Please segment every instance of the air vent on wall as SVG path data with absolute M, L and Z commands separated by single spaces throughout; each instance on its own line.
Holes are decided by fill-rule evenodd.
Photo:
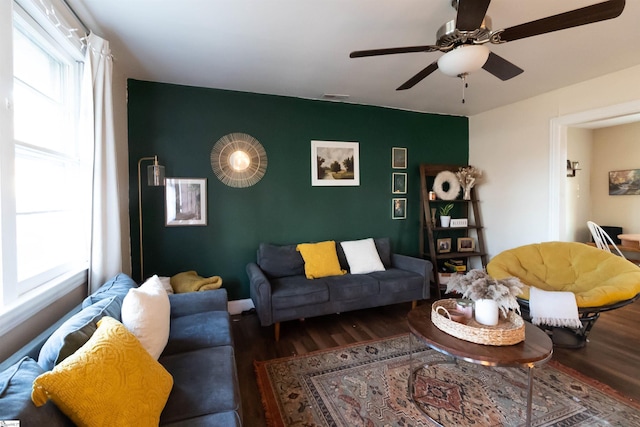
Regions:
M 349 95 L 343 94 L 329 94 L 325 93 L 322 97 L 323 99 L 332 100 L 344 100 L 349 98 Z

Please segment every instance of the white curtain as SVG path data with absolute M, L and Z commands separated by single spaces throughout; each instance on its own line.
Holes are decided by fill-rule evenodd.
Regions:
M 117 175 L 116 143 L 114 133 L 114 126 L 112 92 L 112 57 L 109 46 L 109 42 L 92 33 L 87 38 L 82 92 L 87 129 L 94 141 L 92 191 L 90 255 L 89 280 L 89 293 L 94 291 L 109 278 L 122 271 L 121 240 L 121 228 L 119 198 L 119 186 Z

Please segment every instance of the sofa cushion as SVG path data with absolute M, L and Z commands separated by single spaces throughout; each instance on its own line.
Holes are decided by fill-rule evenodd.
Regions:
M 271 283 L 272 292 L 271 297 L 271 302 L 274 309 L 284 309 L 315 304 L 324 303 L 329 300 L 329 293 L 325 279 L 308 280 L 303 276 L 292 276 L 272 280 Z
M 635 297 L 640 291 L 640 269 L 636 265 L 621 257 L 580 242 L 544 242 L 525 245 L 504 251 L 492 258 L 487 267 L 487 272 L 496 279 L 502 279 L 508 277 L 517 277 L 527 286 L 523 287 L 520 297 L 529 300 L 529 287 L 531 286 L 547 291 L 555 291 L 574 292 L 578 308 L 609 305 Z
M 36 407 L 31 400 L 31 393 L 33 381 L 40 375 L 45 372 L 36 361 L 28 357 L 24 358 L 0 374 L 0 420 L 21 420 L 21 427 L 29 427 L 50 426 L 54 427 L 74 425 L 51 401 L 41 407 Z
M 158 277 L 154 275 L 138 288 L 133 288 L 129 290 L 122 304 L 122 322 L 129 331 L 133 333 L 147 351 L 157 360 L 168 342 L 170 323 L 170 304 L 168 295 Z
M 157 426 L 161 412 L 166 402 L 173 383 L 171 375 L 143 348 L 138 340 L 118 321 L 109 317 L 105 317 L 99 321 L 97 330 L 84 346 L 53 369 L 40 375 L 33 383 L 32 399 L 36 406 L 40 406 L 50 399 L 68 416 L 78 425 L 130 425 L 134 419 L 135 424 L 141 426 Z
M 226 288 L 219 289 L 205 292 L 200 292 L 177 294 L 169 295 L 169 299 L 171 308 L 171 317 L 179 317 L 207 311 L 228 311 L 227 294 Z
M 39 354 L 38 361 L 39 365 L 45 370 L 51 370 L 57 364 L 73 353 L 86 343 L 96 330 L 98 321 L 105 316 L 109 316 L 118 319 L 120 318 L 121 306 L 121 300 L 114 296 L 109 297 L 111 298 L 101 300 L 77 313 L 61 325 L 47 340 L 42 347 Z
M 295 247 L 301 254 L 304 260 L 304 266 L 305 276 L 309 279 L 315 279 L 329 276 L 342 275 L 347 272 L 341 268 L 337 255 L 335 241 L 325 241 L 316 243 L 305 243 L 299 244 Z
M 171 427 L 240 427 L 242 424 L 238 412 L 234 411 L 226 411 L 213 414 L 209 414 L 204 416 L 182 420 L 165 424 L 162 426 Z
M 166 348 L 162 354 L 163 356 L 190 351 L 198 349 L 232 344 L 228 311 L 209 311 L 171 319 L 169 338 Z
M 82 303 L 82 307 L 85 308 L 104 299 L 107 299 L 113 296 L 116 296 L 122 301 L 126 295 L 129 289 L 137 287 L 137 284 L 127 275 L 123 273 L 120 273 L 105 283 L 97 290 L 86 298 Z
M 270 278 L 274 278 L 300 275 L 304 275 L 304 261 L 300 253 L 296 249 L 295 245 L 278 246 L 265 243 L 261 243 L 257 252 L 257 263 L 266 275 Z
M 239 410 L 240 406 L 240 397 L 237 388 L 237 379 L 235 365 L 234 352 L 232 346 L 221 346 L 191 351 L 175 355 L 162 356 L 159 361 L 174 377 L 174 386 L 160 418 L 161 424 L 198 417 L 214 413 Z
M 341 301 L 357 299 L 379 294 L 380 288 L 377 280 L 369 275 L 353 275 L 349 274 L 344 276 L 338 276 L 328 277 L 324 279 L 327 284 L 331 301 Z
M 376 271 L 384 271 L 385 268 L 381 261 L 374 242 L 375 241 L 371 238 L 352 241 L 346 241 L 339 243 L 343 250 L 349 266 L 349 270 L 351 274 L 367 274 Z
M 369 276 L 378 280 L 380 285 L 380 293 L 401 292 L 416 290 L 424 288 L 424 277 L 416 273 L 404 270 L 391 268 L 385 271 L 371 273 Z

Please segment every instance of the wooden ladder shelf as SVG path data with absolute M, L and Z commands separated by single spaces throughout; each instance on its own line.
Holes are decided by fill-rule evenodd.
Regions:
M 421 210 L 420 217 L 421 223 L 419 239 L 421 256 L 431 261 L 433 265 L 433 274 L 432 285 L 435 289 L 437 298 L 442 298 L 443 292 L 446 288 L 446 284 L 441 284 L 439 275 L 442 271 L 444 263 L 448 260 L 463 260 L 466 270 L 470 270 L 473 257 L 479 259 L 482 267 L 485 268 L 487 263 L 487 256 L 483 228 L 479 208 L 479 201 L 476 195 L 476 189 L 472 188 L 470 194 L 470 200 L 463 200 L 462 193 L 454 200 L 429 200 L 430 189 L 436 176 L 443 171 L 457 172 L 462 165 L 420 164 L 421 192 Z M 467 218 L 467 227 L 438 227 L 439 219 L 436 215 L 440 207 L 450 203 L 455 204 L 451 214 L 456 218 Z M 475 244 L 473 250 L 467 251 L 458 251 L 457 240 L 462 237 L 473 238 Z M 439 250 L 438 241 L 445 243 L 450 238 L 448 251 Z

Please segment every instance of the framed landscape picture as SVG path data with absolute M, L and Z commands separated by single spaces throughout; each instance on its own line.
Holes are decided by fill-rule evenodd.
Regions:
M 192 226 L 207 225 L 207 190 L 206 179 L 184 178 L 166 178 L 165 199 L 166 226 Z
M 640 169 L 611 171 L 609 173 L 609 195 L 640 195 Z
M 321 141 L 311 141 L 311 170 L 312 186 L 360 186 L 359 167 L 359 144 L 355 142 Z

